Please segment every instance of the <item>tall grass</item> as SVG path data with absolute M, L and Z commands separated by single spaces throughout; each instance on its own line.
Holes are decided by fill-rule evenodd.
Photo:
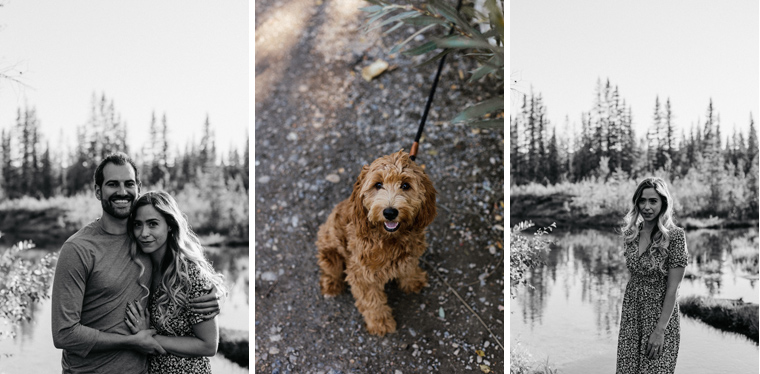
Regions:
M 656 175 L 664 178 L 674 199 L 674 209 L 677 217 L 683 218 L 690 217 L 710 218 L 714 216 L 729 219 L 740 219 L 749 202 L 747 199 L 751 194 L 743 178 L 724 176 L 719 186 L 721 194 L 718 202 L 711 201 L 711 190 L 709 185 L 703 181 L 703 177 L 693 171 L 681 178 L 670 179 L 667 174 Z M 545 196 L 566 194 L 574 197 L 568 205 L 572 210 L 592 216 L 613 214 L 622 216 L 630 209 L 632 196 L 639 181 L 631 179 L 605 179 L 592 177 L 576 183 L 564 181 L 554 185 L 544 185 L 536 183 L 511 186 L 511 196 L 526 195 Z
M 541 362 L 535 360 L 525 347 L 518 341 L 510 345 L 510 374 L 559 374 L 559 369 L 552 369 L 547 359 Z
M 699 319 L 712 326 L 725 331 L 735 332 L 746 336 L 758 344 L 758 305 L 740 301 L 718 300 L 710 297 L 690 296 L 679 298 L 679 307 L 681 312 L 685 315 L 690 317 Z

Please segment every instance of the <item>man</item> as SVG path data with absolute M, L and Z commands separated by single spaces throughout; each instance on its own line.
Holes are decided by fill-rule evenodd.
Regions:
M 149 285 L 152 272 L 151 260 L 139 250 L 135 251 L 136 261 L 131 258 L 130 247 L 126 224 L 132 204 L 140 193 L 140 182 L 134 162 L 122 152 L 107 156 L 100 164 L 95 173 L 95 193 L 102 206 L 102 218 L 89 224 L 70 237 L 62 246 L 55 272 L 52 296 L 52 330 L 55 347 L 62 350 L 62 373 L 145 373 L 147 369 L 147 355 L 167 353 L 153 337 L 155 330 L 144 330 L 135 335 L 131 334 L 124 321 L 127 304 L 138 299 L 146 309 L 148 290 L 144 285 Z M 218 314 L 217 296 L 213 293 L 191 301 L 190 308 L 196 312 Z

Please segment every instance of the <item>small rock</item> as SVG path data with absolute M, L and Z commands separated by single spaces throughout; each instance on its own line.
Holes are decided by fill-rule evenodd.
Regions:
M 274 334 L 276 335 L 271 335 L 269 336 L 269 340 L 272 342 L 276 342 L 281 340 L 282 338 L 283 337 L 279 334 Z
M 272 282 L 277 280 L 277 276 L 274 272 L 270 271 L 267 271 L 261 274 L 261 280 L 268 281 Z
M 328 181 L 332 183 L 336 183 L 340 182 L 340 177 L 336 174 L 330 174 L 325 177 L 325 179 Z
M 412 337 L 416 337 L 417 334 L 416 333 L 414 329 L 410 328 L 409 327 L 409 331 Z
M 309 88 L 308 87 L 308 86 L 304 84 L 305 85 L 300 85 L 298 88 L 299 92 L 303 93 L 307 92 Z
M 279 349 L 275 347 L 271 347 L 269 350 L 269 354 L 274 355 L 279 354 Z
M 267 176 L 261 176 L 257 181 L 261 184 L 265 184 L 269 182 L 271 179 L 271 177 Z
M 291 141 L 295 141 L 298 140 L 298 135 L 294 132 L 290 132 L 287 136 L 286 138 Z

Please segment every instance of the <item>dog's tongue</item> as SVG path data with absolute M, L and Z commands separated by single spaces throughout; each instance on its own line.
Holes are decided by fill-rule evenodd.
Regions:
M 394 229 L 398 226 L 398 222 L 385 222 L 385 226 L 389 229 Z

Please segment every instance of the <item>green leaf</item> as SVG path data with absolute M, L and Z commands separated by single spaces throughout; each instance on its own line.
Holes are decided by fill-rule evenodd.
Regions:
M 380 11 L 384 8 L 382 6 L 378 5 L 374 5 L 367 7 L 359 8 L 360 11 L 369 12 L 371 13 Z
M 415 37 L 420 34 L 436 26 L 434 25 L 429 25 L 419 30 L 406 39 L 402 42 L 393 47 L 389 53 L 392 54 L 397 52 Z
M 387 24 L 394 22 L 417 15 L 420 13 L 416 11 L 411 11 L 407 12 L 401 13 L 389 18 L 370 28 L 367 30 L 370 30 L 381 27 Z
M 430 59 L 414 67 L 416 68 L 420 68 L 429 65 L 442 58 L 446 55 L 450 53 L 451 53 L 452 50 L 447 49 L 439 53 Z
M 474 82 L 487 75 L 497 70 L 497 68 L 491 65 L 484 65 L 479 68 L 475 70 L 472 74 L 471 78 L 467 81 L 470 83 Z
M 467 49 L 471 48 L 488 49 L 498 52 L 497 49 L 500 50 L 500 48 L 492 45 L 486 41 L 482 40 L 477 40 L 465 37 L 459 36 L 453 36 L 448 38 L 438 39 L 435 41 L 436 45 L 441 48 Z
M 403 22 L 410 25 L 421 26 L 426 26 L 432 24 L 447 25 L 447 22 L 438 18 L 424 15 L 419 15 L 421 16 L 404 19 Z
M 407 55 L 411 55 L 411 56 L 423 54 L 434 50 L 437 48 L 435 42 L 429 41 L 415 48 L 410 49 L 403 52 L 402 53 L 402 54 Z
M 398 22 L 398 23 L 389 29 L 384 32 L 383 34 L 386 35 L 391 33 L 397 29 L 404 25 L 404 23 L 402 22 Z
M 469 121 L 468 125 L 479 128 L 487 128 L 492 129 L 497 128 L 504 129 L 504 121 L 502 117 L 497 119 L 481 120 L 470 122 Z
M 440 1 L 432 1 L 427 8 L 433 10 L 437 13 L 444 17 L 458 26 L 467 33 L 473 35 L 480 35 L 480 32 L 474 28 L 463 18 L 461 16 L 454 7 Z
M 504 22 L 503 15 L 496 2 L 496 0 L 486 0 L 485 4 L 484 4 L 489 13 L 489 17 L 492 29 L 496 29 L 503 41 L 504 35 Z
M 476 104 L 466 109 L 451 121 L 452 123 L 456 123 L 478 118 L 484 115 L 504 108 L 504 96 L 498 96 Z

